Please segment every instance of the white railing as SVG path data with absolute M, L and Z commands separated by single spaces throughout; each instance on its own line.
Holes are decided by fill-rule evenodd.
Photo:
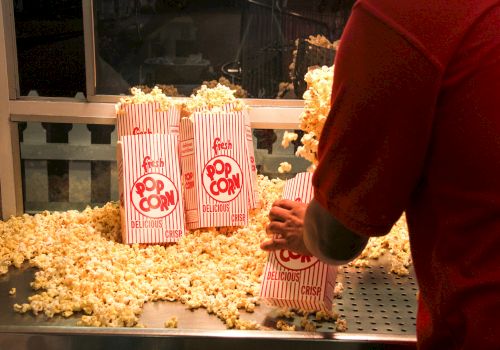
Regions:
M 91 161 L 104 161 L 110 163 L 110 196 L 106 200 L 118 200 L 116 160 L 116 131 L 111 132 L 111 144 L 91 144 L 91 133 L 85 124 L 74 124 L 68 135 L 68 143 L 46 143 L 46 131 L 39 122 L 29 122 L 23 133 L 23 141 L 21 145 L 21 158 L 24 165 L 24 208 L 26 212 L 35 212 L 43 210 L 56 210 L 81 209 L 89 205 L 102 203 L 92 203 L 91 194 L 93 185 L 91 178 Z M 52 202 L 49 198 L 49 192 L 54 189 L 49 188 L 48 160 L 68 160 L 68 170 L 67 179 L 69 186 L 69 192 L 68 201 L 60 202 Z
M 23 133 L 23 141 L 20 145 L 21 159 L 24 165 L 24 211 L 30 213 L 46 210 L 84 209 L 87 205 L 97 205 L 103 202 L 93 203 L 91 196 L 93 187 L 98 185 L 92 182 L 91 169 L 91 162 L 96 161 L 110 162 L 110 187 L 109 196 L 103 201 L 118 200 L 116 158 L 115 150 L 116 140 L 116 131 L 111 132 L 111 142 L 107 144 L 91 144 L 91 133 L 85 124 L 74 124 L 68 135 L 68 143 L 46 143 L 46 131 L 40 122 L 29 122 Z M 294 155 L 293 144 L 286 149 L 281 146 L 281 141 L 284 130 L 274 130 L 277 138 L 272 145 L 271 153 L 266 149 L 257 149 L 257 140 L 254 135 L 254 146 L 257 165 L 261 173 L 271 177 L 288 176 L 278 173 L 279 164 L 285 161 L 292 164 L 292 172 L 304 171 L 308 165 L 307 161 Z M 49 160 L 68 160 L 68 172 L 67 177 L 69 192 L 68 201 L 50 201 L 50 191 L 57 190 L 49 187 Z

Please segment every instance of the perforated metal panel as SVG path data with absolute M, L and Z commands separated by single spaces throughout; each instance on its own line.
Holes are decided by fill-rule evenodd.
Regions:
M 401 277 L 388 273 L 389 269 L 382 258 L 375 266 L 362 268 L 345 267 L 339 272 L 338 281 L 343 283 L 344 289 L 341 299 L 336 299 L 336 309 L 341 317 L 346 319 L 348 328 L 346 332 L 337 332 L 333 322 L 315 322 L 312 315 L 309 319 L 315 323 L 317 332 L 270 332 L 277 322 L 276 309 L 262 305 L 252 314 L 241 313 L 242 318 L 257 321 L 265 327 L 260 331 L 252 331 L 244 336 L 249 336 L 287 340 L 296 337 L 303 339 L 337 339 L 343 341 L 361 341 L 397 343 L 415 343 L 416 325 L 417 285 L 415 276 L 412 269 L 409 276 Z M 16 302 L 24 302 L 29 295 L 33 293 L 29 285 L 33 278 L 34 269 L 29 268 L 21 270 L 11 269 L 9 274 L 0 278 L 0 333 L 15 326 L 17 333 L 36 333 L 43 332 L 50 333 L 85 334 L 105 332 L 134 336 L 139 335 L 140 329 L 96 329 L 76 326 L 77 317 L 64 318 L 58 317 L 48 321 L 44 316 L 20 315 L 13 312 L 12 304 Z M 151 334 L 160 335 L 170 331 L 163 328 L 163 323 L 167 316 L 175 315 L 179 318 L 180 328 L 175 331 L 177 336 L 205 335 L 228 336 L 235 333 L 227 332 L 222 322 L 213 315 L 208 315 L 205 310 L 189 311 L 182 303 L 157 302 L 146 304 L 140 320 L 150 327 L 146 330 Z M 286 321 L 295 324 L 298 331 L 303 330 L 301 326 L 301 317 L 297 316 L 292 320 Z M 18 291 L 15 297 L 8 295 L 8 290 L 15 286 Z
M 364 269 L 348 268 L 344 277 L 344 284 L 346 288 L 343 299 L 337 302 L 339 312 L 345 316 L 351 326 L 349 331 L 368 332 L 397 333 L 401 334 L 410 333 L 414 334 L 416 325 L 416 294 L 418 289 L 414 275 L 402 277 L 387 273 L 383 265 Z

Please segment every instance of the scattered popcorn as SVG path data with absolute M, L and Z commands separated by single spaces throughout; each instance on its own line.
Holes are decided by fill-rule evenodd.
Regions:
M 338 318 L 335 323 L 336 331 L 339 332 L 346 332 L 348 329 L 347 320 Z
M 409 238 L 405 215 L 403 214 L 387 235 L 370 239 L 364 251 L 353 261 L 348 265 L 356 267 L 362 267 L 371 266 L 373 260 L 376 260 L 384 255 L 389 255 L 391 267 L 390 272 L 400 276 L 407 276 L 409 272 L 408 268 L 412 262 L 409 240 Z
M 295 141 L 297 140 L 298 136 L 298 134 L 294 132 L 285 131 L 283 135 L 282 144 L 283 147 L 286 148 L 289 146 L 290 142 Z
M 292 168 L 292 165 L 290 163 L 286 162 L 282 162 L 278 168 L 278 172 L 281 173 L 281 174 L 290 172 Z
M 334 288 L 334 298 L 340 299 L 342 298 L 342 294 L 344 290 L 344 287 L 342 283 L 340 282 L 336 282 L 336 284 Z
M 284 331 L 295 331 L 296 329 L 295 325 L 282 320 L 278 320 L 276 324 L 276 329 Z
M 15 289 L 14 287 L 9 290 L 9 295 L 13 296 L 14 295 L 16 294 L 16 287 Z
M 26 214 L 0 222 L 0 265 L 7 273 L 9 265 L 19 268 L 26 262 L 37 269 L 31 285 L 35 292 L 23 303 L 13 305 L 14 311 L 21 313 L 43 314 L 49 318 L 57 315 L 79 317 L 79 325 L 102 327 L 140 327 L 139 318 L 145 303 L 165 300 L 183 302 L 188 309 L 203 308 L 210 314 L 215 314 L 228 328 L 245 329 L 259 329 L 257 322 L 240 319 L 240 312 L 253 312 L 259 303 L 258 295 L 267 254 L 259 248 L 259 243 L 267 238 L 265 227 L 268 222 L 268 213 L 272 203 L 280 197 L 285 181 L 259 176 L 259 193 L 263 207 L 251 211 L 248 226 L 236 228 L 210 228 L 191 231 L 176 244 L 167 246 L 151 245 L 145 246 L 121 244 L 119 206 L 115 203 L 109 203 L 100 208 L 88 208 L 81 212 L 73 211 L 50 213 L 46 211 L 32 216 Z M 367 261 L 384 254 L 388 256 L 395 266 L 403 265 L 407 268 L 411 262 L 404 215 L 394 227 L 389 236 L 371 239 L 369 246 L 358 261 Z M 334 313 L 318 313 L 313 316 L 316 320 L 327 321 L 337 320 L 337 328 L 342 329 L 347 324 Z M 296 314 L 308 318 L 306 310 L 278 310 L 278 317 L 291 318 Z M 296 327 L 283 321 L 279 329 L 292 330 Z
M 281 308 L 277 310 L 277 314 L 276 317 L 282 317 L 288 319 L 293 319 L 295 316 L 295 312 L 291 309 L 285 308 Z
M 308 319 L 307 316 L 306 316 L 301 319 L 301 327 L 307 332 L 315 332 L 316 330 L 316 324 Z
M 315 320 L 318 321 L 333 321 L 338 319 L 338 315 L 336 312 L 332 311 L 329 312 L 325 311 L 317 311 L 315 315 Z
M 167 328 L 177 328 L 178 324 L 178 320 L 176 316 L 174 316 L 172 317 L 166 321 L 165 320 L 164 327 Z
M 138 325 L 144 303 L 165 300 L 179 300 L 189 308 L 205 308 L 207 312 L 217 315 L 228 328 L 245 329 L 258 329 L 259 325 L 253 321 L 240 320 L 240 312 L 253 312 L 257 304 L 262 272 L 268 254 L 259 248 L 259 243 L 266 238 L 265 226 L 268 222 L 268 213 L 272 203 L 281 196 L 284 181 L 259 176 L 259 193 L 262 203 L 262 208 L 251 210 L 248 227 L 192 230 L 175 245 L 165 246 L 153 245 L 145 246 L 121 244 L 120 219 L 119 208 L 116 203 L 109 203 L 101 208 L 88 208 L 81 212 L 73 211 L 48 213 L 44 212 L 33 216 L 25 215 L 0 222 L 0 266 L 9 266 L 15 264 L 20 268 L 25 260 L 38 269 L 31 285 L 36 293 L 28 298 L 26 303 L 14 305 L 14 311 L 21 313 L 45 314 L 48 318 L 58 315 L 69 316 L 82 312 L 78 325 L 108 327 L 133 327 Z

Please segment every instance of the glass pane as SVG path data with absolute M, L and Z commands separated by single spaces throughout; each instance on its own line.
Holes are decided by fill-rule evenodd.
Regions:
M 79 92 L 85 92 L 85 68 L 82 11 L 82 2 L 75 0 L 49 0 L 30 1 L 14 0 L 14 9 L 20 92 L 21 96 L 36 96 L 73 97 Z
M 335 41 L 340 37 L 355 0 L 314 1 L 284 0 L 220 0 L 216 1 L 186 0 L 150 0 L 146 1 L 118 0 L 95 0 L 93 4 L 95 27 L 97 94 L 113 94 L 128 93 L 129 86 L 146 86 L 163 85 L 170 95 L 189 95 L 204 82 L 222 81 L 239 86 L 239 97 L 262 98 L 301 98 L 305 87 L 302 79 L 309 65 L 332 65 L 335 53 Z M 310 41 L 309 35 L 320 36 Z

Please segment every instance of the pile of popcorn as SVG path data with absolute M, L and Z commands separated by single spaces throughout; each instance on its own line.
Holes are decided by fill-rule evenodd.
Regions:
M 169 97 L 183 97 L 183 95 L 179 93 L 179 92 L 175 86 L 173 85 L 157 84 L 155 87 L 161 90 L 161 92 L 165 95 Z M 137 85 L 130 89 L 130 93 L 133 94 L 133 91 L 141 90 L 142 92 L 146 94 L 150 93 L 153 89 L 146 85 Z
M 307 43 L 314 46 L 320 47 L 331 50 L 337 50 L 338 46 L 340 42 L 339 40 L 334 42 L 332 42 L 327 38 L 323 35 L 320 34 L 316 35 L 309 35 L 309 37 L 303 40 Z M 292 53 L 292 62 L 289 66 L 291 80 L 295 79 L 294 73 L 297 63 L 297 55 L 300 39 L 296 39 L 294 43 L 295 47 Z
M 240 311 L 253 312 L 259 303 L 258 298 L 262 272 L 268 255 L 259 248 L 259 242 L 266 238 L 265 228 L 269 206 L 281 195 L 283 181 L 259 177 L 259 187 L 263 208 L 252 211 L 248 227 L 194 230 L 178 243 L 170 246 L 129 246 L 120 243 L 120 217 L 118 205 L 110 202 L 101 208 L 87 209 L 82 212 L 73 211 L 49 213 L 45 212 L 33 216 L 25 215 L 0 222 L 0 274 L 6 274 L 10 265 L 20 268 L 25 260 L 38 269 L 31 285 L 37 292 L 26 303 L 13 305 L 16 312 L 44 313 L 49 318 L 59 314 L 65 317 L 81 312 L 79 324 L 91 326 L 140 326 L 139 319 L 144 303 L 161 300 L 182 302 L 190 309 L 205 308 L 208 313 L 217 315 L 228 328 L 255 329 L 260 326 L 255 322 L 240 319 Z M 165 323 L 170 327 L 177 326 L 174 318 Z
M 327 38 L 323 35 L 317 34 L 319 35 L 313 36 L 315 35 L 310 35 L 306 40 L 308 43 L 316 46 L 323 47 L 329 49 L 337 49 L 339 44 L 339 41 L 332 42 Z
M 406 276 L 410 273 L 408 269 L 412 262 L 407 224 L 405 215 L 403 214 L 393 227 L 388 235 L 370 239 L 367 246 L 357 259 L 350 263 L 351 266 L 360 267 L 372 266 L 373 260 L 377 260 L 382 256 L 390 256 L 390 272 L 400 276 Z
M 302 145 L 297 148 L 296 155 L 304 158 L 312 163 L 310 170 L 312 171 L 316 168 L 318 161 L 317 154 L 320 136 L 329 113 L 331 100 L 331 91 L 333 80 L 333 66 L 330 67 L 324 66 L 310 69 L 304 78 L 307 83 L 308 88 L 304 95 L 304 109 L 300 116 L 300 123 L 299 128 L 304 131 L 301 141 Z M 297 139 L 297 134 L 292 132 L 285 132 L 282 143 L 285 148 L 293 141 Z
M 235 112 L 249 108 L 241 99 L 236 98 L 234 90 L 227 86 L 217 83 L 216 87 L 208 87 L 207 85 L 203 85 L 183 103 L 181 114 L 182 117 L 189 117 L 194 112 L 198 110 L 209 110 L 215 112 L 223 110 L 224 107 L 231 104 Z
M 188 117 L 194 112 L 200 110 L 209 110 L 213 112 L 222 111 L 227 105 L 231 105 L 234 111 L 249 109 L 245 102 L 237 97 L 238 92 L 238 88 L 234 89 L 226 85 L 234 86 L 228 82 L 227 83 L 221 78 L 224 84 L 217 82 L 208 82 L 211 86 L 203 85 L 192 94 L 189 98 L 180 99 L 176 100 L 165 94 L 159 86 L 156 86 L 152 89 L 145 87 L 134 87 L 130 89 L 131 95 L 120 98 L 120 102 L 116 104 L 116 108 L 117 114 L 124 113 L 124 105 L 147 103 L 158 103 L 160 110 L 167 110 L 174 105 L 180 105 L 181 109 L 181 117 Z M 216 83 L 215 87 L 213 83 Z
M 203 80 L 202 85 L 204 85 L 208 87 L 209 88 L 216 88 L 218 84 L 222 85 L 227 87 L 233 91 L 236 98 L 247 98 L 248 94 L 246 90 L 240 85 L 231 83 L 228 79 L 222 76 L 218 80 L 204 81 Z M 200 89 L 198 88 L 194 90 L 193 89 L 193 94 L 197 94 L 195 93 Z
M 163 91 L 157 86 L 152 89 L 147 88 L 143 91 L 140 87 L 134 87 L 130 89 L 131 94 L 132 95 L 120 98 L 120 102 L 116 106 L 117 114 L 124 113 L 124 106 L 133 104 L 150 103 L 159 103 L 161 109 L 167 110 L 173 105 L 178 103 L 171 98 L 165 95 Z
M 208 313 L 217 315 L 227 328 L 246 329 L 257 329 L 261 326 L 257 322 L 240 319 L 240 312 L 253 312 L 259 304 L 258 296 L 267 254 L 259 248 L 259 243 L 266 238 L 265 226 L 268 222 L 268 212 L 273 202 L 281 196 L 285 181 L 259 176 L 259 190 L 263 207 L 252 211 L 248 226 L 237 228 L 203 229 L 191 231 L 176 244 L 168 246 L 153 245 L 145 246 L 120 244 L 120 218 L 119 209 L 116 203 L 109 203 L 100 208 L 88 208 L 84 211 L 44 212 L 33 216 L 24 215 L 0 222 L 0 275 L 7 274 L 10 265 L 20 269 L 25 261 L 37 269 L 31 287 L 38 292 L 28 298 L 26 303 L 14 305 L 14 310 L 21 313 L 45 314 L 48 319 L 58 314 L 68 318 L 77 312 L 80 325 L 104 327 L 108 326 L 145 327 L 138 322 L 145 302 L 164 301 L 180 301 L 189 309 L 205 308 Z M 403 218 L 388 237 L 371 238 L 370 253 L 363 254 L 356 264 L 388 252 L 395 266 L 405 266 L 409 261 L 397 252 L 408 247 L 403 240 L 405 228 Z M 337 330 L 346 329 L 345 320 L 329 315 L 336 323 Z M 175 316 L 165 322 L 165 327 L 178 327 Z M 342 286 L 338 283 L 336 294 L 341 294 Z M 401 241 L 394 241 L 393 236 L 401 237 Z

